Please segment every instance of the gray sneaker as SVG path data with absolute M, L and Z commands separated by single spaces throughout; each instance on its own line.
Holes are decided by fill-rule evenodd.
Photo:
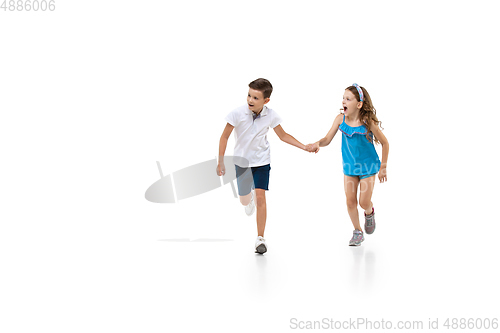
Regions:
M 374 217 L 374 209 L 372 206 L 372 214 L 368 215 L 367 216 L 365 212 L 365 226 L 364 224 L 365 231 L 367 234 L 371 234 L 374 232 L 376 225 Z
M 358 246 L 362 244 L 360 243 L 364 241 L 364 239 L 363 232 L 358 230 L 354 230 L 353 232 L 353 236 L 350 241 L 349 244 L 349 246 Z

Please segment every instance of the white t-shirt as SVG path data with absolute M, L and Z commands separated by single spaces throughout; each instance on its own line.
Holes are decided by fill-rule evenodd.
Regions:
M 234 157 L 242 157 L 248 160 L 248 166 L 252 167 L 270 164 L 270 145 L 267 139 L 267 135 L 269 128 L 273 128 L 279 125 L 282 121 L 278 114 L 273 110 L 264 105 L 263 109 L 255 120 L 253 118 L 253 113 L 246 104 L 235 109 L 226 116 L 225 120 L 234 127 L 236 142 L 234 149 Z

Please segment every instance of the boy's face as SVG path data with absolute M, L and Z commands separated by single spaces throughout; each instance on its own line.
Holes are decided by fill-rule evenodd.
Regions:
M 355 95 L 349 90 L 345 90 L 343 97 L 343 102 L 342 102 L 344 110 L 344 114 L 348 115 L 360 110 L 362 105 L 362 102 L 358 102 L 356 99 Z
M 258 114 L 263 108 L 263 106 L 269 102 L 270 98 L 263 99 L 263 93 L 260 91 L 249 88 L 249 90 L 247 98 L 247 103 L 250 110 Z

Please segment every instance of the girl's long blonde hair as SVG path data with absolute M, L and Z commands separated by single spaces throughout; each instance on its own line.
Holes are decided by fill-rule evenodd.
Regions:
M 366 137 L 368 141 L 373 142 L 369 134 L 372 133 L 375 143 L 380 144 L 379 140 L 375 136 L 371 130 L 374 123 L 382 129 L 381 123 L 378 119 L 376 115 L 376 110 L 373 105 L 370 97 L 366 89 L 360 86 L 362 90 L 364 99 L 362 107 L 360 111 L 360 118 L 363 123 L 367 129 Z M 354 86 L 350 86 L 345 89 L 352 92 L 356 98 L 359 103 L 360 97 L 357 88 Z

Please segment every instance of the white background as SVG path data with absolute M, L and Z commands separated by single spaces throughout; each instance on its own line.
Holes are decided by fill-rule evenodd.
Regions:
M 498 154 L 499 92 L 498 6 L 496 1 L 190 1 L 56 1 L 55 12 L 0 12 L 1 205 L 0 210 L 0 331 L 5 332 L 277 332 L 294 331 L 290 321 L 341 320 L 364 318 L 373 321 L 424 321 L 439 318 L 440 325 L 448 318 L 499 318 L 498 255 Z M 275 86 L 269 105 L 281 115 L 283 129 L 305 144 L 320 140 L 328 131 L 341 105 L 343 90 L 355 81 L 368 89 L 390 144 L 388 182 L 376 185 L 373 198 L 378 228 L 359 248 L 347 247 L 353 228 L 346 211 L 339 135 L 315 156 L 281 142 L 271 129 L 272 162 L 266 234 L 269 251 L 263 257 L 252 253 L 256 233 L 255 216 L 248 218 L 228 186 L 173 204 L 154 204 L 144 199 L 145 190 L 159 178 L 156 161 L 160 161 L 165 175 L 216 156 L 226 113 L 245 103 L 249 82 L 262 76 Z M 235 141 L 232 137 L 226 153 L 231 154 Z

